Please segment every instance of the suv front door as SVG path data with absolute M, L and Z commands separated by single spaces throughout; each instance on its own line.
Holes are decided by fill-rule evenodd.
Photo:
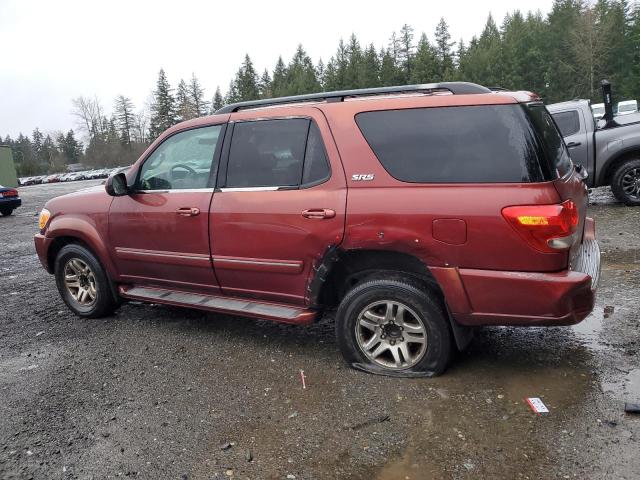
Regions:
M 558 127 L 570 152 L 570 156 L 573 162 L 586 168 L 591 176 L 593 174 L 589 160 L 589 146 L 585 121 L 582 111 L 578 109 L 566 110 L 568 111 L 553 112 L 552 116 Z
M 226 125 L 221 124 L 183 130 L 168 137 L 142 162 L 137 174 L 131 195 L 114 198 L 109 211 L 109 237 L 121 281 L 144 285 L 154 285 L 205 293 L 215 293 L 220 290 L 211 265 L 208 231 L 208 213 L 213 193 L 213 186 Z
M 218 186 L 212 202 L 210 228 L 211 247 L 216 274 L 223 292 L 233 296 L 253 297 L 304 305 L 308 297 L 307 286 L 316 263 L 320 262 L 327 248 L 342 241 L 345 219 L 346 187 L 343 169 L 326 120 L 318 108 L 282 108 L 275 114 L 243 112 L 233 114 L 226 137 L 222 163 L 218 179 Z

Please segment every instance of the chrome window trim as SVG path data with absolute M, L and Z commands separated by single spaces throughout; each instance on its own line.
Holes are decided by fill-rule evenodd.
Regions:
M 271 191 L 276 191 L 282 188 L 290 189 L 292 186 L 267 186 L 263 187 L 223 187 L 218 190 L 223 193 L 232 192 L 248 192 Z
M 200 192 L 204 192 L 206 193 L 214 191 L 214 188 L 195 188 L 193 189 L 170 189 L 148 190 L 136 190 L 131 193 L 135 194 L 142 193 L 144 194 L 157 193 L 177 193 Z

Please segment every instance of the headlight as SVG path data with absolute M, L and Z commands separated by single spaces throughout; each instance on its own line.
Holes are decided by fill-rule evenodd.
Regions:
M 48 210 L 43 208 L 40 213 L 39 218 L 39 226 L 40 230 L 44 230 L 47 225 L 48 222 L 51 215 L 51 214 Z

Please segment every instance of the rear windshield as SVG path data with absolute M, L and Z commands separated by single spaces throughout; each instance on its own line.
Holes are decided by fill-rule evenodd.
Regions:
M 457 106 L 364 112 L 356 115 L 356 123 L 384 168 L 395 178 L 404 182 L 427 183 L 483 183 L 540 182 L 555 178 L 546 150 L 533 118 L 522 105 Z M 551 119 L 550 120 L 556 136 L 560 138 Z

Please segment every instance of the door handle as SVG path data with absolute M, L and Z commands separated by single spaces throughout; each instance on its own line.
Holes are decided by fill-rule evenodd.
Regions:
M 581 145 L 581 142 L 571 142 L 567 144 L 567 148 L 572 148 L 577 147 Z
M 185 216 L 194 216 L 198 215 L 200 212 L 199 208 L 194 207 L 186 207 L 182 208 L 178 208 L 176 212 L 178 215 Z
M 329 209 L 307 209 L 302 212 L 302 216 L 306 218 L 315 219 L 326 219 L 335 218 L 336 214 L 335 210 Z

